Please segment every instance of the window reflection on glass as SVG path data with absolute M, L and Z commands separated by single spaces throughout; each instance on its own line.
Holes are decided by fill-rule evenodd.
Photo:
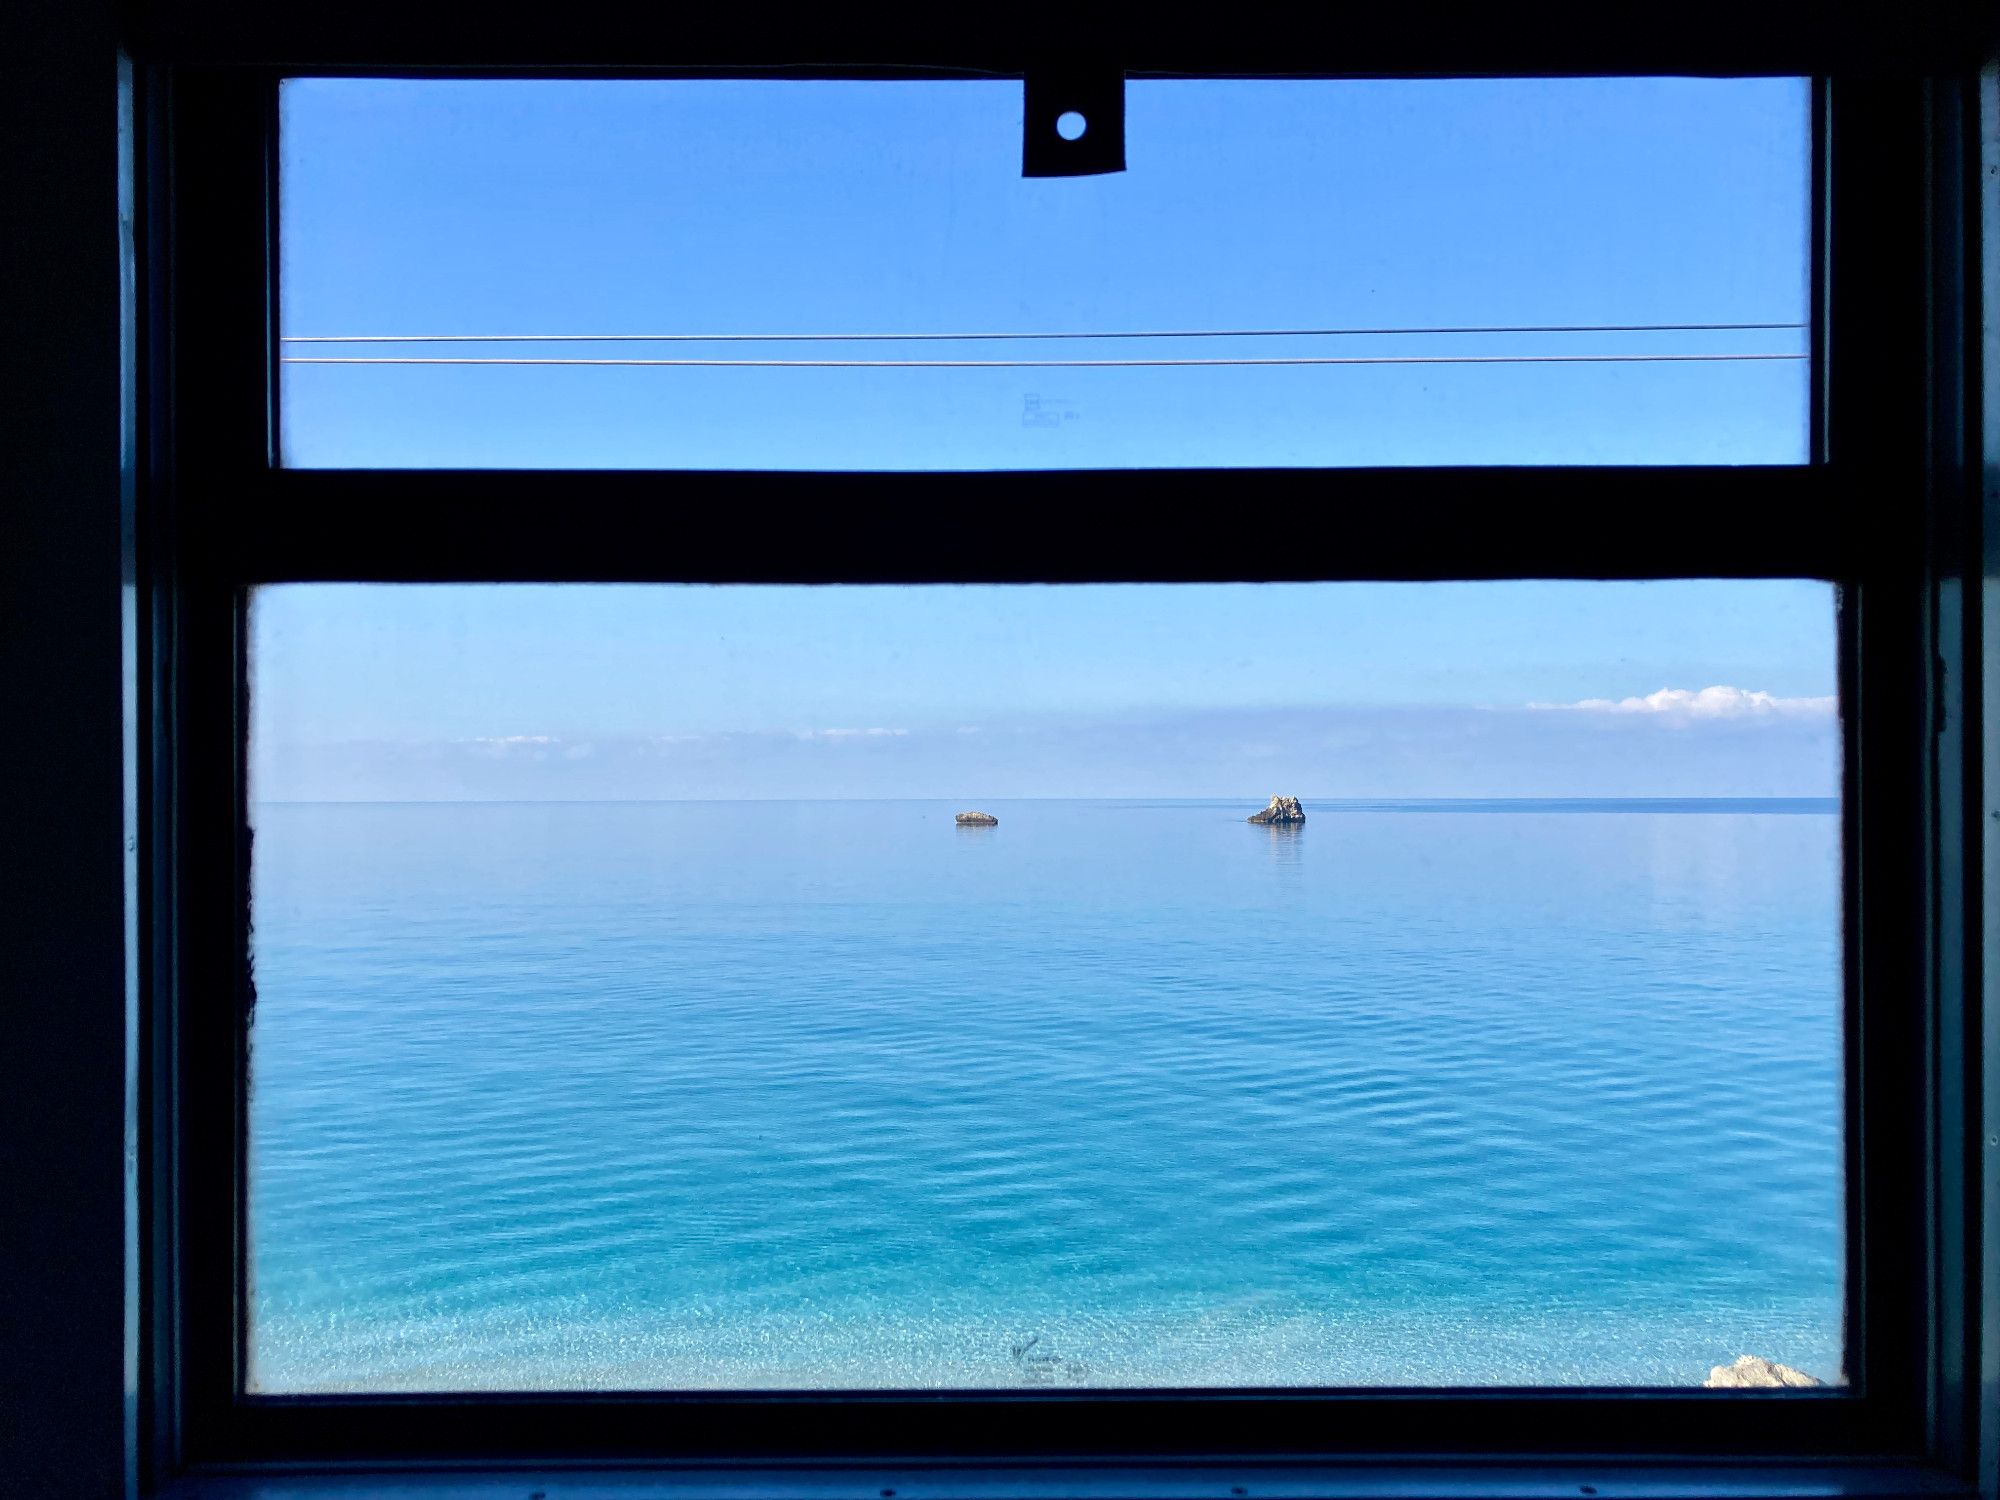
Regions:
M 1100 177 L 1023 178 L 1019 82 L 292 80 L 282 92 L 283 452 L 297 466 L 960 470 L 1166 466 L 1804 462 L 1807 436 L 1809 88 L 1802 78 L 1308 81 L 1140 79 L 1127 83 L 1128 171 Z
M 249 1126 L 250 1385 L 261 1392 L 587 1389 L 1629 1385 L 1843 1378 L 1839 756 L 1831 590 L 1799 582 L 929 588 L 281 587 L 256 594 L 252 635 L 255 1008 Z

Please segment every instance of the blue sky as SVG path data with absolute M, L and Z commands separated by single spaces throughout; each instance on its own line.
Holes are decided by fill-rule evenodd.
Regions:
M 283 94 L 281 312 L 286 336 L 1110 331 L 1805 321 L 1808 309 L 1808 88 L 1802 80 L 1571 80 L 1516 81 L 1133 81 L 1128 87 L 1128 172 L 1088 178 L 1022 179 L 1018 82 L 567 82 L 297 80 Z M 1795 462 L 1805 457 L 1807 380 L 1804 362 L 1039 370 L 284 367 L 286 459 L 305 466 L 975 468 L 1129 465 Z M 287 346 L 289 355 L 805 355 L 991 357 L 1803 352 L 1802 333 L 1764 332 L 907 345 Z
M 1126 174 L 1088 179 L 1021 179 L 1018 83 L 571 83 L 303 80 L 285 86 L 281 306 L 287 336 L 1048 331 L 1803 321 L 1807 313 L 1807 87 L 1797 79 L 1347 83 L 1133 82 Z M 1172 795 L 1831 795 L 1838 783 L 1831 590 L 1805 583 L 1528 584 L 1052 589 L 285 588 L 260 594 L 253 623 L 256 795 L 281 798 Z M 287 365 L 282 393 L 286 461 L 307 466 L 997 468 L 1121 465 L 1798 462 L 1805 457 L 1806 365 L 1769 363 L 1114 369 L 736 369 Z M 563 354 L 916 357 L 1802 351 L 1801 332 L 1773 331 L 987 343 L 555 346 Z M 288 354 L 548 354 L 547 344 L 291 345 Z M 1210 520 L 1218 550 L 1261 548 L 1220 502 Z

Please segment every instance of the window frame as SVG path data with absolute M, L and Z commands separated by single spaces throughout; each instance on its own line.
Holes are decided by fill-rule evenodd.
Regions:
M 1813 458 L 1799 467 L 1081 471 L 958 474 L 288 471 L 276 465 L 275 103 L 278 78 L 321 70 L 403 75 L 910 76 L 926 69 L 838 62 L 904 54 L 838 37 L 783 50 L 827 62 L 671 69 L 662 58 L 774 55 L 767 36 L 718 53 L 670 34 L 577 41 L 559 63 L 519 36 L 483 69 L 445 67 L 465 49 L 453 31 L 370 22 L 218 36 L 179 10 L 134 42 L 141 255 L 138 695 L 141 777 L 142 1452 L 154 1479 L 224 1467 L 354 1463 L 1095 1462 L 1226 1457 L 1237 1465 L 1424 1456 L 1585 1463 L 1925 1464 L 1961 1487 L 1981 1458 L 1991 1310 L 1981 1303 L 1985 1077 L 1979 1066 L 1980 642 L 1976 214 L 1982 101 L 1966 45 L 1884 67 L 1866 27 L 1822 47 L 1797 30 L 1739 29 L 1733 47 L 1623 39 L 1538 48 L 1511 36 L 1478 59 L 1386 22 L 1340 38 L 1315 33 L 1282 61 L 1200 42 L 1107 49 L 1135 71 L 1234 72 L 1334 76 L 1440 73 L 1834 72 L 1815 88 Z M 1137 522 L 1161 503 L 1209 503 L 1220 488 L 1236 514 L 1280 526 L 1303 543 L 1288 560 L 1259 559 L 1257 579 L 1816 577 L 1839 583 L 1849 1164 L 1850 1390 L 1792 1393 L 1516 1390 L 645 1394 L 249 1398 L 241 1393 L 243 1092 L 249 1003 L 245 598 L 257 583 L 320 580 L 776 582 L 1242 580 L 1242 565 Z M 948 34 L 925 67 L 1020 72 L 1023 54 Z M 757 556 L 712 543 L 759 519 Z M 990 536 L 982 518 L 1000 505 L 1021 523 Z

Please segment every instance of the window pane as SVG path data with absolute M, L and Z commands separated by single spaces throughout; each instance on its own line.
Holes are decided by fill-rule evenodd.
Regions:
M 1079 467 L 1802 462 L 1808 441 L 1809 87 L 1799 79 L 1316 81 L 1133 79 L 1128 85 L 1128 171 L 1100 177 L 1022 177 L 1019 82 L 484 81 L 305 79 L 282 91 L 283 452 L 299 466 L 963 470 Z
M 289 586 L 253 600 L 254 1013 L 249 1118 L 249 1384 L 261 1392 L 555 1389 L 1604 1385 L 1694 1387 L 1745 1354 L 1841 1381 L 1843 1246 L 1839 729 L 1831 590 L 1792 582 L 886 588 Z M 1255 822 L 1272 797 L 1300 797 L 1304 822 Z

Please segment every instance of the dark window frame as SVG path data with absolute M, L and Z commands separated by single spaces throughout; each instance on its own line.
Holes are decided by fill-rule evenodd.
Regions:
M 169 8 L 135 32 L 141 287 L 139 437 L 148 459 L 138 511 L 143 934 L 142 1447 L 154 1478 L 217 1466 L 528 1462 L 1119 1461 L 1225 1457 L 1237 1465 L 1417 1455 L 1655 1465 L 1663 1460 L 1812 1464 L 1912 1461 L 1965 1477 L 1979 1454 L 1982 1306 L 1979 960 L 1979 613 L 1963 597 L 1978 579 L 1977 49 L 1964 39 L 1737 26 L 1730 43 L 1592 38 L 1547 48 L 1493 33 L 1483 54 L 1387 22 L 1261 52 L 1201 38 L 1103 49 L 1134 72 L 1160 71 L 1351 74 L 1596 72 L 1833 73 L 1816 91 L 1814 458 L 1806 467 L 1173 471 L 940 475 L 286 471 L 275 464 L 274 120 L 277 78 L 314 70 L 456 75 L 466 39 L 398 16 L 227 33 Z M 1222 492 L 1234 516 L 1281 525 L 1303 545 L 1266 579 L 1818 577 L 1840 584 L 1850 1164 L 1850 1391 L 1744 1397 L 1695 1391 L 1059 1392 L 252 1398 L 242 1395 L 241 1181 L 249 846 L 243 798 L 244 598 L 257 583 L 322 579 L 759 582 L 1230 580 L 1246 574 L 1202 545 L 1132 524 L 1163 505 L 1210 503 Z M 640 23 L 638 33 L 572 31 L 566 52 L 500 29 L 482 70 L 647 76 L 673 57 L 757 57 L 770 37 L 688 38 Z M 890 32 L 806 40 L 780 66 L 680 69 L 728 75 L 910 76 Z M 913 55 L 1006 73 L 1032 59 L 949 30 Z M 981 522 L 1004 505 L 1018 535 L 1063 536 L 1060 553 L 994 538 Z M 758 528 L 759 552 L 713 544 L 714 515 Z

